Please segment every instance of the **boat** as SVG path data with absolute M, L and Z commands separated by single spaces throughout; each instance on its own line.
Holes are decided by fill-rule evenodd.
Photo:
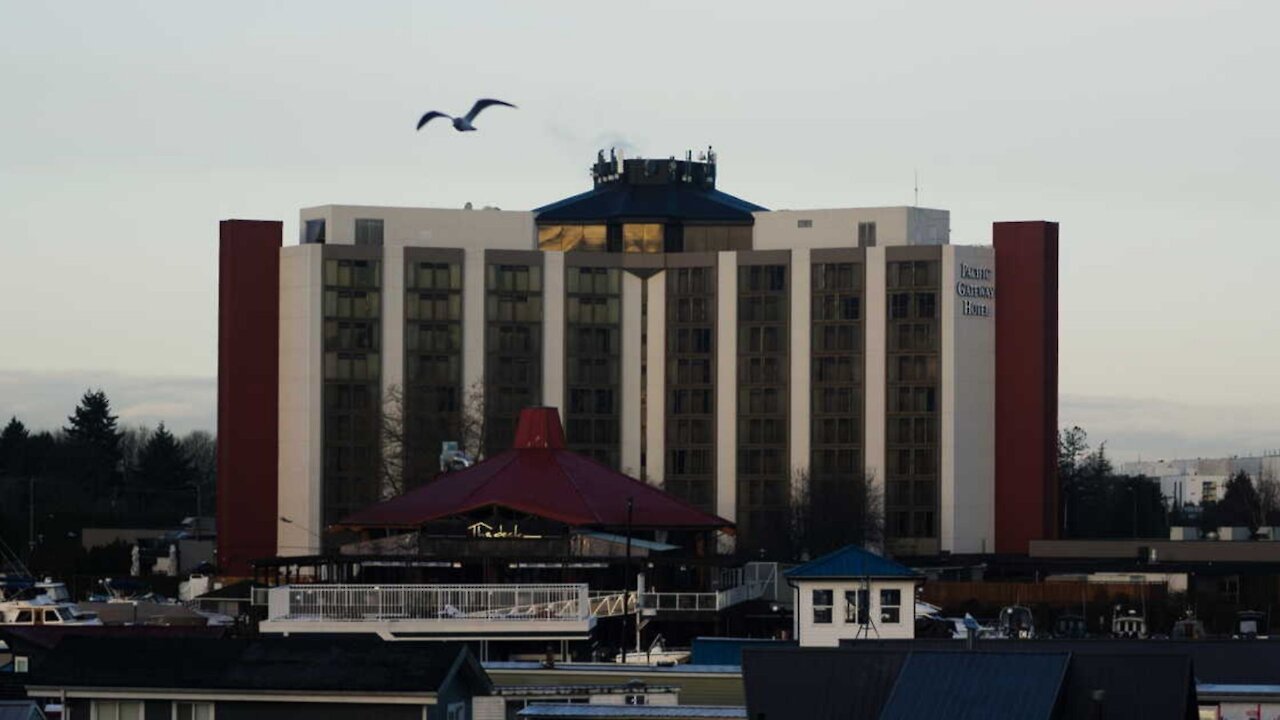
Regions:
M 103 624 L 96 613 L 81 610 L 75 603 L 55 598 L 43 593 L 25 593 L 12 599 L 0 602 L 0 626 L 99 626 Z
M 1035 627 L 1034 616 L 1029 608 L 1019 605 L 1002 607 L 998 619 L 998 632 L 1000 637 L 1012 639 L 1031 639 L 1035 637 Z
M 1146 618 L 1130 608 L 1127 613 L 1120 613 L 1117 607 L 1117 612 L 1113 614 L 1112 623 L 1112 636 L 1118 638 L 1125 638 L 1144 639 L 1148 637 L 1148 631 Z

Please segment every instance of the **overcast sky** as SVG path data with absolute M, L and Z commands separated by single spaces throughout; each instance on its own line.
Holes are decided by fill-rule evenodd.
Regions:
M 1081 424 L 1120 457 L 1228 454 L 1280 447 L 1280 340 L 1275 281 L 1280 255 L 1275 211 L 1280 193 L 1279 3 L 1193 0 L 1044 2 L 620 3 L 28 2 L 0 1 L 0 410 L 40 427 L 59 426 L 86 385 L 101 385 L 132 422 L 212 427 L 216 368 L 217 221 L 226 218 L 283 219 L 294 243 L 298 208 L 327 203 L 460 207 L 466 202 L 524 210 L 586 189 L 596 147 L 614 145 L 662 158 L 713 143 L 720 156 L 719 188 L 772 209 L 910 204 L 913 170 L 920 171 L 920 205 L 950 209 L 954 243 L 988 244 L 993 220 L 1049 219 L 1061 222 L 1061 422 Z M 521 108 L 488 110 L 476 134 L 458 134 L 441 125 L 415 134 L 415 118 L 425 110 L 463 111 L 477 96 L 503 97 Z

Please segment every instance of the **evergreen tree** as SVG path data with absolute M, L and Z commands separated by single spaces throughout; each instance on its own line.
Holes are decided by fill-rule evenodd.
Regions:
M 192 484 L 195 480 L 191 462 L 185 450 L 171 432 L 161 423 L 138 452 L 137 487 L 141 496 L 137 505 L 148 509 L 152 514 L 169 516 L 156 518 L 162 522 L 174 522 L 178 519 L 174 515 L 194 514 L 194 495 Z
M 28 472 L 26 459 L 29 434 L 23 423 L 13 416 L 0 435 L 0 476 L 7 475 L 19 476 Z
M 1217 524 L 1225 526 L 1246 526 L 1255 532 L 1262 523 L 1262 503 L 1250 476 L 1243 470 L 1236 473 L 1228 480 L 1223 498 L 1214 508 L 1213 519 Z
M 120 444 L 121 435 L 117 427 L 117 417 L 111 414 L 110 404 L 103 390 L 85 392 L 73 415 L 68 418 L 69 424 L 65 429 L 65 434 L 74 462 L 74 478 L 84 484 L 95 499 L 113 498 L 119 482 L 121 457 Z

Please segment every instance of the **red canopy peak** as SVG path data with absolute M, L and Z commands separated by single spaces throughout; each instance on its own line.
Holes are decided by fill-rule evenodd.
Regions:
M 529 407 L 521 410 L 513 444 L 514 449 L 546 448 L 551 449 L 562 449 L 566 447 L 563 429 L 556 407 Z

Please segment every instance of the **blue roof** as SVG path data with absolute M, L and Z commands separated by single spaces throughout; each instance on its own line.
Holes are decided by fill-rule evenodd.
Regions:
M 914 652 L 907 658 L 879 720 L 916 720 L 920 718 L 951 718 L 955 720 L 998 720 L 1004 718 L 1019 720 L 1051 719 L 1057 705 L 1071 657 L 1069 653 L 990 653 Z
M 752 212 L 767 209 L 720 191 L 688 184 L 634 185 L 623 183 L 601 184 L 592 190 L 535 209 L 537 222 L 599 222 L 609 220 L 676 220 L 698 222 L 728 222 L 748 224 L 754 222 Z
M 913 578 L 919 576 L 910 568 L 854 545 L 850 545 L 785 572 L 788 578 Z
M 776 647 L 794 647 L 799 644 L 793 640 L 784 640 L 757 638 L 695 637 L 692 642 L 690 663 L 701 665 L 741 665 L 743 648 Z

